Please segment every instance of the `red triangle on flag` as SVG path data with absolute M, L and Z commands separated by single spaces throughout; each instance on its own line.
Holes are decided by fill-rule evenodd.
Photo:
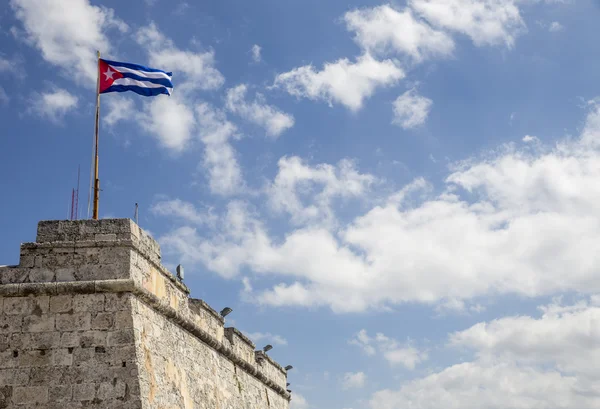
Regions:
M 114 81 L 118 79 L 123 78 L 123 74 L 122 74 L 113 67 L 108 64 L 103 60 L 99 60 L 99 77 L 100 81 L 99 84 L 99 92 L 101 93 L 107 89 L 112 85 Z

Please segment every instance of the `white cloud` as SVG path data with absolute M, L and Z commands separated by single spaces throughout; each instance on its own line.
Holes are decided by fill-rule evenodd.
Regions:
M 405 92 L 394 101 L 393 106 L 394 117 L 392 123 L 400 126 L 405 129 L 410 129 L 415 128 L 424 124 L 428 116 L 433 104 L 432 100 L 417 94 L 415 89 L 412 89 Z
M 514 0 L 409 0 L 409 6 L 433 25 L 446 29 L 455 31 L 468 35 L 477 46 L 503 44 L 508 47 L 512 47 L 517 36 L 526 29 L 519 10 Z
M 275 335 L 268 332 L 266 333 L 255 332 L 253 333 L 245 333 L 253 342 L 257 343 L 261 341 L 272 344 L 277 345 L 287 345 L 288 343 L 286 339 L 279 335 Z
M 268 188 L 269 203 L 275 212 L 287 212 L 290 216 L 293 224 L 304 224 L 308 222 L 316 222 L 328 224 L 333 222 L 335 218 L 332 209 L 332 201 L 337 198 L 361 197 L 368 191 L 369 187 L 376 179 L 371 175 L 359 173 L 355 168 L 355 164 L 348 160 L 342 160 L 335 166 L 327 164 L 322 164 L 312 167 L 305 163 L 298 157 L 282 157 L 278 163 L 279 170 L 273 182 Z
M 296 392 L 294 392 L 290 404 L 290 409 L 308 409 L 309 407 L 308 403 L 304 397 L 300 394 Z
M 207 103 L 199 103 L 196 108 L 196 113 L 198 120 L 200 137 L 205 146 L 205 154 L 203 163 L 209 174 L 209 184 L 212 192 L 223 195 L 230 195 L 243 192 L 244 184 L 240 168 L 237 160 L 235 151 L 231 145 L 230 140 L 237 137 L 237 129 L 234 124 L 228 121 L 224 113 L 215 109 Z
M 600 184 L 600 110 L 593 104 L 580 139 L 566 140 L 554 148 L 540 147 L 533 152 L 528 148 L 522 151 L 510 146 L 481 158 L 471 159 L 455 166 L 440 193 L 428 189 L 426 183 L 417 184 L 399 196 L 394 194 L 371 209 L 358 215 L 341 229 L 318 218 L 293 219 L 298 212 L 284 209 L 297 226 L 277 237 L 269 233 L 259 213 L 247 211 L 247 204 L 236 202 L 221 217 L 214 231 L 189 232 L 188 244 L 180 249 L 211 270 L 228 277 L 238 275 L 241 270 L 259 275 L 268 274 L 281 280 L 271 288 L 256 287 L 250 295 L 259 303 L 277 306 L 328 306 L 337 312 L 359 311 L 407 302 L 442 303 L 452 300 L 472 301 L 483 296 L 510 294 L 532 297 L 555 294 L 567 291 L 595 292 L 600 290 L 596 267 L 600 262 L 599 242 Z M 237 216 L 235 226 L 230 222 L 233 213 Z M 569 280 L 563 280 L 565 271 L 569 271 Z M 284 206 L 294 209 L 294 201 Z
M 7 58 L 0 55 L 0 73 L 7 73 L 19 78 L 23 79 L 26 75 L 25 70 L 23 66 L 23 58 L 17 55 L 11 58 Z
M 402 365 L 406 368 L 411 370 L 415 368 L 417 364 L 428 358 L 427 355 L 422 353 L 413 347 L 407 347 L 405 348 L 401 348 L 393 349 L 385 353 L 385 357 L 387 361 L 391 364 L 398 364 Z
M 175 152 L 181 152 L 187 145 L 192 136 L 196 123 L 193 112 L 186 100 L 173 95 L 169 97 L 161 97 L 154 98 L 144 106 L 144 110 L 139 117 L 139 121 L 144 129 L 155 136 L 161 144 L 163 146 Z
M 593 389 L 586 393 L 584 384 L 579 386 L 576 378 L 562 375 L 553 371 L 544 371 L 527 368 L 522 369 L 514 365 L 501 363 L 493 364 L 484 364 L 477 361 L 455 365 L 425 378 L 409 381 L 398 391 L 385 390 L 377 392 L 370 401 L 370 407 L 374 409 L 393 409 L 410 406 L 415 409 L 438 409 L 442 407 L 450 409 L 503 409 L 507 408 L 582 409 L 593 409 L 598 407 L 599 401 L 593 394 Z
M 14 69 L 14 65 L 11 60 L 8 59 L 0 56 L 0 73 L 5 72 L 12 72 Z
M 573 408 L 590 409 L 600 407 L 600 395 L 596 392 L 600 386 L 600 371 L 596 363 L 600 358 L 600 332 L 595 329 L 600 318 L 600 308 L 592 302 L 585 301 L 569 306 L 553 304 L 541 308 L 543 315 L 538 319 L 527 316 L 510 317 L 477 324 L 466 330 L 451 334 L 450 341 L 452 346 L 472 349 L 476 352 L 474 361 L 454 365 L 420 379 L 416 379 L 406 383 L 397 390 L 383 390 L 374 394 L 369 405 L 373 408 L 390 409 L 409 406 L 415 409 L 436 409 L 442 407 L 452 409 L 483 409 L 532 408 L 564 409 Z
M 103 7 L 92 6 L 88 0 L 70 0 L 67 8 L 63 2 L 52 0 L 11 0 L 11 5 L 17 18 L 22 22 L 26 35 L 26 39 L 40 50 L 43 58 L 52 64 L 62 68 L 65 74 L 83 84 L 87 84 L 90 88 L 96 85 L 96 59 L 95 50 L 110 51 L 110 44 L 104 32 L 112 27 L 124 33 L 128 28 L 124 22 L 116 18 L 113 10 Z
M 102 120 L 107 126 L 115 126 L 118 122 L 136 118 L 135 117 L 140 114 L 135 110 L 134 102 L 131 98 L 118 95 L 111 95 L 111 97 L 102 100 L 101 103 L 103 106 L 102 111 L 106 105 L 108 111 L 101 116 Z
M 256 63 L 260 62 L 262 60 L 261 51 L 262 50 L 260 46 L 256 44 L 254 44 L 251 49 L 252 57 L 253 61 Z
M 344 17 L 348 30 L 356 32 L 355 40 L 359 46 L 368 52 L 383 55 L 393 52 L 408 54 L 417 62 L 429 57 L 442 56 L 448 56 L 452 54 L 454 47 L 454 42 L 446 33 L 432 29 L 427 23 L 415 17 L 410 9 L 399 11 L 388 5 L 383 5 L 372 8 L 358 9 L 347 12 Z
M 342 382 L 342 389 L 359 389 L 364 387 L 366 382 L 367 376 L 362 372 L 358 372 L 354 373 L 348 372 L 344 374 Z
M 110 127 L 122 121 L 134 121 L 149 134 L 154 136 L 162 147 L 176 153 L 183 152 L 193 140 L 194 132 L 197 128 L 197 122 L 190 104 L 189 100 L 180 95 L 159 96 L 148 101 L 144 101 L 141 110 L 135 106 L 133 99 L 118 95 L 111 95 L 110 98 L 103 99 L 102 104 L 107 106 L 107 112 L 102 117 L 103 122 Z
M 173 90 L 185 94 L 195 90 L 210 90 L 219 88 L 224 82 L 224 77 L 215 67 L 214 51 L 201 52 L 183 51 L 176 47 L 172 41 L 161 33 L 153 22 L 149 26 L 139 29 L 136 35 L 136 39 L 139 44 L 147 48 L 151 63 L 154 67 L 184 75 L 185 81 L 177 80 L 177 85 Z M 174 81 L 176 77 L 174 74 Z
M 179 199 L 175 199 L 171 200 L 162 200 L 157 202 L 151 206 L 151 212 L 157 215 L 175 217 L 196 225 L 200 225 L 208 223 L 214 222 L 214 216 L 209 211 L 205 212 L 199 212 L 191 203 L 183 201 Z
M 539 142 L 539 140 L 537 137 L 530 135 L 525 135 L 522 139 L 523 142 L 528 143 Z
M 226 106 L 228 110 L 255 124 L 264 128 L 268 136 L 273 137 L 278 137 L 281 133 L 290 128 L 294 125 L 294 118 L 291 114 L 284 113 L 272 106 L 265 103 L 264 98 L 262 94 L 257 94 L 255 100 L 250 102 L 246 101 L 247 86 L 243 84 L 227 90 L 226 99 Z
M 46 118 L 54 122 L 59 122 L 64 116 L 68 112 L 77 107 L 78 102 L 78 98 L 63 89 L 57 88 L 51 91 L 38 94 L 34 94 L 31 98 L 31 102 L 30 111 L 38 115 Z
M 0 104 L 5 105 L 10 101 L 10 98 L 2 86 L 0 86 Z
M 291 71 L 280 74 L 276 77 L 274 85 L 284 89 L 293 96 L 325 101 L 330 104 L 339 103 L 354 111 L 358 111 L 362 106 L 363 102 L 373 94 L 376 88 L 394 85 L 405 76 L 403 70 L 392 60 L 377 61 L 369 53 L 357 58 L 357 62 L 350 62 L 346 57 L 333 63 L 326 63 L 321 71 L 316 71 L 312 64 L 296 68 Z
M 520 316 L 504 318 L 489 322 L 479 323 L 466 330 L 452 334 L 450 338 L 451 345 L 469 348 L 477 351 L 478 356 L 483 358 L 496 357 L 506 361 L 513 361 L 530 365 L 554 365 L 558 371 L 573 374 L 582 374 L 593 377 L 600 376 L 600 370 L 596 363 L 600 361 L 600 330 L 595 326 L 600 320 L 600 305 L 594 305 L 586 300 L 574 305 L 564 306 L 560 304 L 551 304 L 540 308 L 543 314 L 539 319 L 528 316 Z
M 361 329 L 349 342 L 350 345 L 356 345 L 362 348 L 365 354 L 371 356 L 375 355 L 376 351 L 375 347 L 372 344 L 372 339 L 368 335 L 367 331 L 365 329 Z
M 562 25 L 558 22 L 555 21 L 550 24 L 549 29 L 550 32 L 558 32 L 564 30 L 564 26 Z
M 401 343 L 394 339 L 388 337 L 381 333 L 377 333 L 374 337 L 369 337 L 366 330 L 361 329 L 348 344 L 360 346 L 366 354 L 371 356 L 379 352 L 387 360 L 390 365 L 403 365 L 406 369 L 413 370 L 419 364 L 428 359 L 428 355 L 425 351 L 420 351 L 409 343 Z

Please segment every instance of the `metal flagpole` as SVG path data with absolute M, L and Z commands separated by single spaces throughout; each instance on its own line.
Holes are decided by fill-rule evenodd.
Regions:
M 98 220 L 99 194 L 100 187 L 99 183 L 98 166 L 98 151 L 99 129 L 99 122 L 100 100 L 100 64 L 100 53 L 101 52 L 97 51 L 98 64 L 97 65 L 98 69 L 97 86 L 97 95 L 95 119 L 95 151 L 94 174 L 94 189 L 93 212 L 93 219 Z

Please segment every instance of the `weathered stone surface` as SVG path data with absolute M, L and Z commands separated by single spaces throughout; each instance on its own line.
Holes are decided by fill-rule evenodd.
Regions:
M 12 409 L 25 408 L 172 409 L 239 409 L 288 409 L 290 395 L 285 391 L 286 375 L 279 365 L 267 357 L 259 363 L 255 360 L 254 344 L 234 328 L 224 329 L 224 319 L 204 301 L 190 298 L 188 288 L 160 264 L 160 248 L 156 242 L 129 219 L 56 221 L 39 222 L 37 243 L 26 243 L 21 246 L 21 261 L 18 267 L 0 267 L 0 408 Z
M 48 386 L 34 386 L 32 387 L 15 387 L 12 398 L 13 402 L 19 405 L 25 404 L 38 403 L 48 403 Z

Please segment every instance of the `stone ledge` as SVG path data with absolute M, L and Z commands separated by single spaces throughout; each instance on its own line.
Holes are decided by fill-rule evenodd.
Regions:
M 268 377 L 256 367 L 237 356 L 229 345 L 218 340 L 153 294 L 130 279 L 121 279 L 117 280 L 107 280 L 64 282 L 32 283 L 8 284 L 0 285 L 0 296 L 7 297 L 15 297 L 33 295 L 89 294 L 94 293 L 113 293 L 130 292 L 156 311 L 169 319 L 227 358 L 236 365 L 271 389 L 276 393 L 289 401 L 291 400 L 291 394 Z M 267 356 L 270 363 L 277 367 L 285 374 L 281 366 Z
M 236 328 L 234 327 L 228 327 L 224 329 L 225 336 L 231 341 L 229 342 L 233 342 L 233 339 L 232 334 L 236 335 L 253 349 L 257 348 L 253 341 L 249 339 L 249 338 Z
M 191 294 L 189 288 L 179 280 L 161 264 L 156 262 L 143 251 L 136 240 L 124 239 L 118 239 L 111 241 L 97 241 L 93 240 L 81 241 L 43 242 L 45 243 L 30 242 L 21 244 L 21 249 L 31 250 L 40 249 L 46 249 L 67 248 L 71 249 L 86 248 L 128 247 L 134 250 L 142 257 L 158 270 L 161 274 L 170 280 L 176 287 L 187 295 Z
M 225 319 L 215 310 L 207 303 L 204 301 L 200 299 L 193 298 L 189 298 L 189 301 L 192 306 L 198 307 L 203 309 L 213 316 L 215 318 L 223 325 L 224 325 Z
M 278 363 L 274 360 L 268 355 L 262 351 L 259 352 L 263 352 L 263 355 L 268 362 L 277 369 L 285 375 L 287 376 L 287 373 L 283 367 Z

